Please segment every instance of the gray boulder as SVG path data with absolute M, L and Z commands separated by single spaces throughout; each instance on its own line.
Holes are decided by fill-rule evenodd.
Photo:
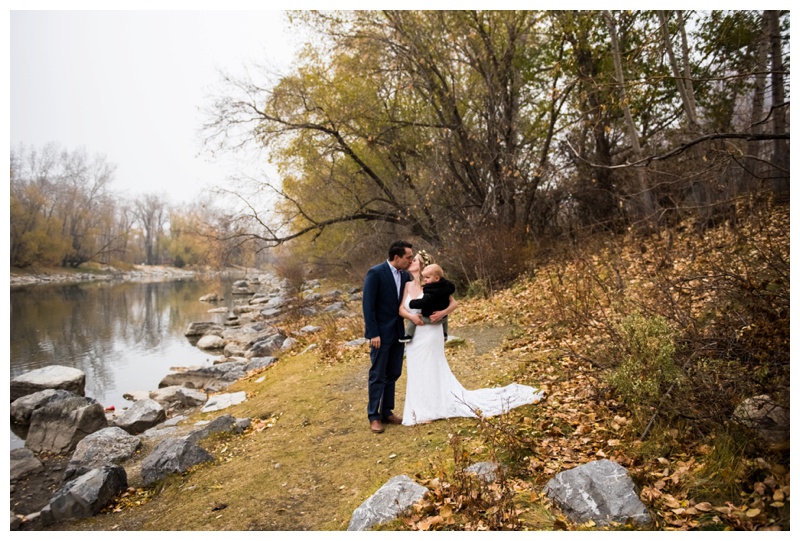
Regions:
M 155 400 L 165 408 L 188 408 L 198 406 L 204 404 L 207 399 L 206 393 L 202 391 L 178 385 L 164 387 L 149 393 L 149 398 Z
M 302 335 L 308 334 L 315 333 L 321 330 L 322 330 L 322 328 L 318 326 L 308 325 L 303 327 L 296 332 L 299 334 L 304 334 Z
M 202 410 L 203 413 L 221 410 L 240 403 L 246 400 L 246 391 L 240 391 L 240 392 L 215 395 L 209 398 Z
M 138 434 L 162 422 L 166 419 L 166 414 L 163 407 L 157 401 L 150 399 L 135 401 L 120 417 L 115 420 L 115 425 L 121 428 L 130 434 Z
M 247 372 L 269 366 L 277 361 L 277 358 L 273 356 L 267 357 L 254 357 L 250 358 L 244 368 L 244 371 Z
M 14 401 L 21 397 L 47 389 L 63 389 L 80 396 L 85 396 L 85 373 L 78 369 L 70 367 L 57 365 L 53 365 L 27 372 L 10 380 L 10 402 Z
M 175 385 L 178 385 L 194 389 L 218 390 L 226 387 L 235 381 L 246 375 L 244 369 L 246 362 L 234 361 L 236 362 L 225 362 L 209 366 L 191 367 L 184 371 L 169 374 L 163 378 L 159 384 L 159 388 Z
M 209 423 L 198 429 L 193 431 L 186 436 L 186 439 L 193 443 L 197 443 L 202 440 L 214 434 L 225 433 L 241 434 L 250 424 L 250 420 L 246 418 L 244 419 L 236 419 L 231 415 L 227 414 L 216 418 Z
M 323 313 L 327 313 L 338 312 L 344 309 L 344 303 L 342 302 L 334 302 L 334 303 L 330 305 L 323 309 Z
M 607 459 L 594 461 L 557 474 L 545 487 L 545 493 L 565 514 L 574 523 L 584 523 L 591 520 L 602 526 L 612 523 L 625 523 L 629 520 L 636 524 L 646 526 L 653 522 L 652 517 L 638 496 L 633 482 L 625 468 Z
M 781 443 L 789 440 L 790 419 L 788 410 L 780 406 L 767 395 L 761 395 L 744 400 L 734 411 L 734 420 L 754 431 L 762 439 L 769 443 Z
M 478 478 L 487 483 L 492 483 L 496 481 L 501 467 L 499 464 L 492 462 L 487 462 L 485 461 L 476 463 L 464 469 L 465 472 L 474 473 Z
M 77 396 L 79 396 L 69 391 L 61 389 L 46 389 L 22 397 L 12 402 L 10 408 L 11 420 L 15 423 L 24 426 L 29 425 L 31 416 L 34 410 L 47 404 L 54 401 Z
M 132 456 L 142 443 L 140 438 L 129 434 L 120 427 L 108 427 L 87 436 L 77 444 L 76 449 L 67 466 L 64 475 L 66 481 L 82 475 L 92 470 L 107 465 L 116 465 Z
M 198 464 L 214 460 L 212 456 L 201 447 L 185 438 L 167 438 L 158 444 L 152 452 L 143 461 L 141 469 L 142 481 L 145 486 L 160 480 L 173 473 L 181 473 Z
M 281 333 L 275 333 L 263 339 L 256 341 L 245 354 L 246 358 L 269 356 L 278 351 L 286 338 L 286 336 Z
M 197 343 L 196 346 L 197 348 L 210 350 L 217 349 L 221 349 L 225 347 L 226 343 L 220 336 L 211 334 L 203 336 Z
M 343 343 L 343 347 L 358 347 L 368 343 L 367 339 L 363 337 Z
M 51 525 L 62 521 L 86 518 L 96 515 L 100 510 L 113 500 L 115 496 L 127 488 L 127 476 L 125 471 L 122 467 L 113 465 L 106 465 L 101 468 L 94 469 L 69 482 L 57 491 L 46 507 L 42 509 L 41 517 L 45 525 Z
M 30 449 L 24 448 L 18 448 L 10 451 L 10 481 L 14 483 L 32 474 L 43 470 L 44 468 L 41 462 Z
M 299 343 L 294 338 L 290 337 L 284 340 L 281 346 L 281 351 L 287 351 L 291 349 L 297 345 Z
M 88 435 L 108 426 L 104 408 L 95 399 L 79 396 L 73 396 L 54 401 L 33 411 L 26 440 L 26 446 L 35 452 L 47 451 L 58 454 L 68 453 L 74 450 L 78 442 Z
M 347 531 L 363 531 L 392 520 L 408 510 L 412 505 L 420 500 L 429 490 L 411 480 L 407 475 L 399 475 L 391 479 L 357 508 L 353 513 Z
M 195 336 L 203 336 L 207 334 L 221 334 L 225 328 L 221 325 L 214 322 L 191 322 L 183 335 L 188 337 Z

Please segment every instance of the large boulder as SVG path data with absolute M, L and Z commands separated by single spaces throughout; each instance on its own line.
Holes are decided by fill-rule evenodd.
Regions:
M 146 486 L 158 481 L 171 474 L 184 472 L 193 466 L 204 462 L 213 461 L 213 456 L 195 443 L 185 438 L 167 438 L 158 444 L 154 450 L 143 461 L 141 469 L 142 483 Z
M 166 414 L 163 407 L 157 401 L 150 399 L 135 401 L 132 406 L 127 409 L 124 414 L 114 421 L 115 425 L 121 428 L 130 434 L 138 434 L 166 420 Z
M 595 461 L 559 473 L 547 483 L 545 493 L 565 514 L 574 523 L 584 523 L 591 520 L 602 527 L 611 523 L 625 523 L 629 520 L 638 525 L 648 525 L 652 523 L 652 517 L 638 496 L 633 482 L 625 468 L 607 459 Z
M 363 531 L 392 520 L 404 513 L 415 503 L 424 497 L 428 489 L 411 480 L 407 475 L 399 475 L 391 479 L 357 508 L 353 513 L 347 531 Z
M 64 477 L 67 481 L 84 474 L 91 470 L 107 465 L 116 465 L 130 457 L 141 446 L 141 438 L 131 435 L 121 428 L 117 427 L 108 427 L 87 436 L 77 444 L 76 449 L 65 470 Z
M 202 409 L 203 413 L 221 410 L 240 403 L 246 400 L 246 391 L 240 391 L 240 392 L 220 394 L 216 395 L 210 397 Z
M 221 325 L 214 322 L 191 322 L 183 335 L 188 337 L 195 336 L 203 336 L 207 334 L 221 334 L 225 328 Z
M 234 362 L 226 362 L 210 366 L 201 366 L 191 367 L 183 371 L 169 374 L 163 378 L 159 384 L 159 388 L 175 385 L 179 385 L 190 388 L 197 389 L 218 390 L 226 387 L 235 381 L 246 375 L 244 370 L 245 362 L 238 361 Z
M 29 425 L 31 416 L 34 410 L 54 401 L 77 396 L 79 396 L 69 391 L 61 389 L 46 389 L 19 398 L 12 402 L 10 408 L 11 420 L 15 423 L 24 426 Z
M 224 349 L 226 342 L 219 336 L 210 334 L 204 336 L 198 340 L 196 346 L 200 349 L 212 350 L 217 349 Z
M 212 421 L 198 429 L 193 431 L 186 436 L 186 439 L 191 442 L 196 443 L 214 434 L 226 433 L 241 434 L 250 424 L 249 418 L 236 419 L 231 415 L 227 414 L 216 418 Z
M 205 404 L 207 397 L 206 393 L 202 391 L 178 385 L 164 387 L 149 393 L 149 398 L 153 399 L 166 408 L 189 408 Z
M 761 395 L 744 400 L 734 411 L 734 420 L 752 430 L 762 439 L 771 444 L 785 442 L 789 440 L 790 419 L 788 410 L 777 404 L 767 395 Z
M 18 448 L 10 451 L 10 481 L 13 483 L 25 478 L 31 474 L 36 473 L 43 470 L 44 468 L 41 462 L 30 449 L 24 448 Z
M 10 401 L 14 401 L 21 397 L 47 389 L 63 389 L 80 396 L 85 396 L 85 373 L 78 369 L 70 367 L 57 365 L 53 365 L 27 372 L 12 379 L 10 383 L 11 394 Z
M 283 333 L 276 333 L 254 342 L 250 348 L 245 354 L 246 358 L 271 356 L 275 352 L 279 351 L 286 337 Z
M 68 453 L 74 450 L 78 442 L 88 435 L 108 426 L 104 408 L 95 400 L 89 397 L 73 396 L 54 401 L 33 411 L 26 440 L 26 446 L 35 452 L 47 451 L 58 454 Z
M 127 476 L 125 471 L 121 466 L 107 465 L 100 468 L 94 469 L 67 483 L 55 494 L 46 507 L 42 509 L 41 517 L 45 525 L 51 525 L 62 521 L 86 518 L 96 515 L 100 510 L 113 500 L 115 496 L 127 488 Z

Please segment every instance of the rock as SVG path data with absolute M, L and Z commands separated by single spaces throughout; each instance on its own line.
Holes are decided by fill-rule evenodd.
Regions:
M 260 311 L 261 316 L 265 317 L 266 318 L 272 318 L 280 314 L 281 310 L 277 308 L 268 308 Z
M 153 398 L 150 396 L 151 392 L 149 391 L 134 391 L 132 392 L 124 393 L 122 398 L 133 402 L 150 398 Z
M 197 430 L 191 432 L 185 437 L 191 442 L 196 443 L 214 434 L 229 432 L 236 434 L 242 433 L 249 424 L 249 419 L 238 420 L 231 415 L 227 414 L 216 418 L 208 424 Z M 241 421 L 246 421 L 246 426 L 242 426 Z
M 301 353 L 301 355 L 306 353 L 312 350 L 317 348 L 319 346 L 315 343 L 312 343 L 304 349 Z
M 274 352 L 278 351 L 286 338 L 286 336 L 281 333 L 275 333 L 263 339 L 256 341 L 245 354 L 246 358 L 271 356 Z
M 107 465 L 100 468 L 94 469 L 67 483 L 56 493 L 41 513 L 41 518 L 46 525 L 51 525 L 63 521 L 90 517 L 95 515 L 104 507 L 113 500 L 115 496 L 127 488 L 127 476 L 125 471 L 121 466 Z
M 199 299 L 200 302 L 215 302 L 220 301 L 225 299 L 221 296 L 216 293 L 208 293 L 208 294 L 201 296 Z
M 214 335 L 205 335 L 197 342 L 196 347 L 209 350 L 214 349 L 220 349 L 224 348 L 226 344 L 224 340 L 220 336 Z
M 496 481 L 500 467 L 498 463 L 484 461 L 473 464 L 465 469 L 464 471 L 470 473 L 474 473 L 478 478 L 487 483 L 492 483 Z
M 246 391 L 239 391 L 241 392 L 215 395 L 209 398 L 202 410 L 203 413 L 220 410 L 240 403 L 246 400 Z
M 637 495 L 634 484 L 625 468 L 607 459 L 594 461 L 560 473 L 548 482 L 545 488 L 546 495 L 575 523 L 584 523 L 591 520 L 602 527 L 613 522 L 625 523 L 629 520 L 636 524 L 647 525 L 652 523 L 652 517 Z
M 106 465 L 116 465 L 132 456 L 142 443 L 140 438 L 129 434 L 120 427 L 108 427 L 87 436 L 77 444 L 76 449 L 65 470 L 64 477 L 65 482 L 69 480 Z
M 79 396 L 85 396 L 85 373 L 75 368 L 57 365 L 53 365 L 27 372 L 10 380 L 10 402 L 14 401 L 21 397 L 47 389 L 61 389 L 69 391 Z
M 243 358 L 247 351 L 247 346 L 236 342 L 228 342 L 225 346 L 223 350 L 223 354 L 227 357 L 241 357 Z
M 198 406 L 204 404 L 207 399 L 206 392 L 177 385 L 172 386 L 164 387 L 149 393 L 149 398 L 156 401 L 165 408 L 173 408 L 177 407 L 188 408 Z
M 324 309 L 322 310 L 324 314 L 325 313 L 338 312 L 344 309 L 344 303 L 342 302 L 335 302 Z
M 428 489 L 411 480 L 407 475 L 399 475 L 391 479 L 357 508 L 353 513 L 347 531 L 362 531 L 395 519 L 410 508 L 413 504 L 417 502 L 427 493 Z
M 321 299 L 322 297 L 319 293 L 313 292 L 308 292 L 310 293 L 304 295 L 305 300 L 311 302 L 315 302 Z
M 213 456 L 196 444 L 184 438 L 167 438 L 158 444 L 150 455 L 145 458 L 142 464 L 141 472 L 143 483 L 146 486 L 158 481 L 171 474 L 184 472 L 193 466 L 204 462 L 213 461 Z
M 121 417 L 115 420 L 115 425 L 121 428 L 130 434 L 138 434 L 162 422 L 166 419 L 166 414 L 163 407 L 157 401 L 150 399 L 136 401 Z
M 163 378 L 159 384 L 159 388 L 161 388 L 173 385 L 178 385 L 194 389 L 218 390 L 226 387 L 235 381 L 246 375 L 244 370 L 245 362 L 225 362 L 216 365 L 205 367 L 191 367 L 184 371 L 169 374 Z
M 357 347 L 362 345 L 368 343 L 367 339 L 362 337 L 362 338 L 357 339 L 350 341 L 347 342 L 342 345 L 345 347 Z
M 276 357 L 271 356 L 269 357 L 254 357 L 250 358 L 244 368 L 245 372 L 250 372 L 250 371 L 266 367 L 272 364 L 277 361 Z
M 229 308 L 225 307 L 216 307 L 218 308 L 214 308 L 207 310 L 207 313 L 227 313 Z
M 225 328 L 221 325 L 214 322 L 191 322 L 183 335 L 188 337 L 193 336 L 203 336 L 207 334 L 221 334 Z
M 307 325 L 297 331 L 299 335 L 300 334 L 304 334 L 302 335 L 308 334 L 315 333 L 322 330 L 322 328 L 318 326 L 308 325 Z
M 759 395 L 745 400 L 736 407 L 733 416 L 735 421 L 755 431 L 758 436 L 770 443 L 777 443 L 788 442 L 790 425 L 789 412 L 775 402 L 767 395 Z
M 285 339 L 281 346 L 281 351 L 287 351 L 291 349 L 295 346 L 296 346 L 298 342 L 293 338 L 290 337 Z
M 29 448 L 18 448 L 10 451 L 10 480 L 12 484 L 32 474 L 43 470 L 44 468 L 41 462 Z
M 248 283 L 247 280 L 237 280 L 232 283 L 232 287 L 240 288 L 244 287 L 248 287 Z
M 74 396 L 53 401 L 33 411 L 26 440 L 26 446 L 35 452 L 47 451 L 58 454 L 68 453 L 74 450 L 78 442 L 88 435 L 108 426 L 103 407 L 95 399 L 79 396 Z
M 12 402 L 10 408 L 11 420 L 15 423 L 24 426 L 29 425 L 31 416 L 34 410 L 56 400 L 79 396 L 69 391 L 61 389 L 46 389 L 22 397 Z

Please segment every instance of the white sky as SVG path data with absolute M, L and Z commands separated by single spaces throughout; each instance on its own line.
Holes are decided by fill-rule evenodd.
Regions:
M 202 150 L 200 130 L 204 117 L 202 110 L 211 104 L 210 94 L 220 86 L 220 70 L 239 76 L 257 64 L 265 64 L 284 72 L 289 68 L 295 45 L 282 11 L 24 11 L 10 11 L 10 144 L 13 149 L 20 143 L 38 148 L 55 141 L 70 151 L 83 147 L 89 155 L 102 154 L 117 167 L 113 189 L 130 197 L 143 193 L 165 193 L 174 204 L 194 199 L 206 185 L 219 184 L 244 164 L 218 161 Z

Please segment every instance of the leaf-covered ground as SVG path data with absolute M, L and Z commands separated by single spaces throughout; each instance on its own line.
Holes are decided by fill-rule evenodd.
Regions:
M 444 420 L 411 428 L 390 426 L 382 436 L 369 433 L 365 412 L 368 354 L 365 348 L 341 348 L 344 342 L 361 336 L 361 319 L 319 321 L 326 329 L 296 347 L 301 352 L 312 340 L 320 346 L 303 355 L 287 354 L 271 367 L 236 384 L 231 390 L 247 390 L 249 399 L 228 412 L 253 419 L 253 427 L 243 435 L 207 443 L 217 460 L 146 490 L 131 491 L 100 516 L 69 526 L 77 530 L 345 530 L 353 510 L 392 476 L 405 473 L 430 488 L 430 495 L 407 516 L 380 527 L 385 530 L 555 530 L 598 530 L 597 524 L 572 525 L 541 493 L 554 474 L 590 461 L 608 457 L 629 469 L 660 530 L 789 530 L 789 448 L 760 447 L 720 420 L 746 392 L 786 374 L 785 388 L 775 387 L 776 396 L 788 391 L 788 308 L 784 310 L 782 292 L 787 291 L 789 250 L 788 209 L 777 209 L 732 227 L 722 226 L 699 233 L 691 227 L 657 235 L 604 237 L 551 255 L 538 264 L 533 275 L 486 299 L 465 299 L 451 318 L 451 332 L 465 341 L 447 349 L 452 370 L 468 389 L 520 381 L 546 390 L 546 399 L 497 418 Z M 619 324 L 631 311 L 666 315 L 680 338 L 681 368 L 692 376 L 646 408 L 626 406 L 607 378 L 615 363 Z M 499 461 L 505 467 L 496 482 L 484 483 L 462 469 L 483 459 Z M 735 298 L 740 287 L 770 316 L 745 318 Z M 759 374 L 756 384 L 731 369 L 716 373 L 719 367 L 744 364 Z M 723 349 L 731 312 L 742 315 L 730 346 Z M 401 412 L 405 375 L 398 384 L 398 408 Z M 696 397 L 715 397 L 719 404 L 704 403 Z M 286 327 L 305 325 L 311 321 L 299 318 Z M 758 342 L 763 333 L 772 333 L 770 342 Z

